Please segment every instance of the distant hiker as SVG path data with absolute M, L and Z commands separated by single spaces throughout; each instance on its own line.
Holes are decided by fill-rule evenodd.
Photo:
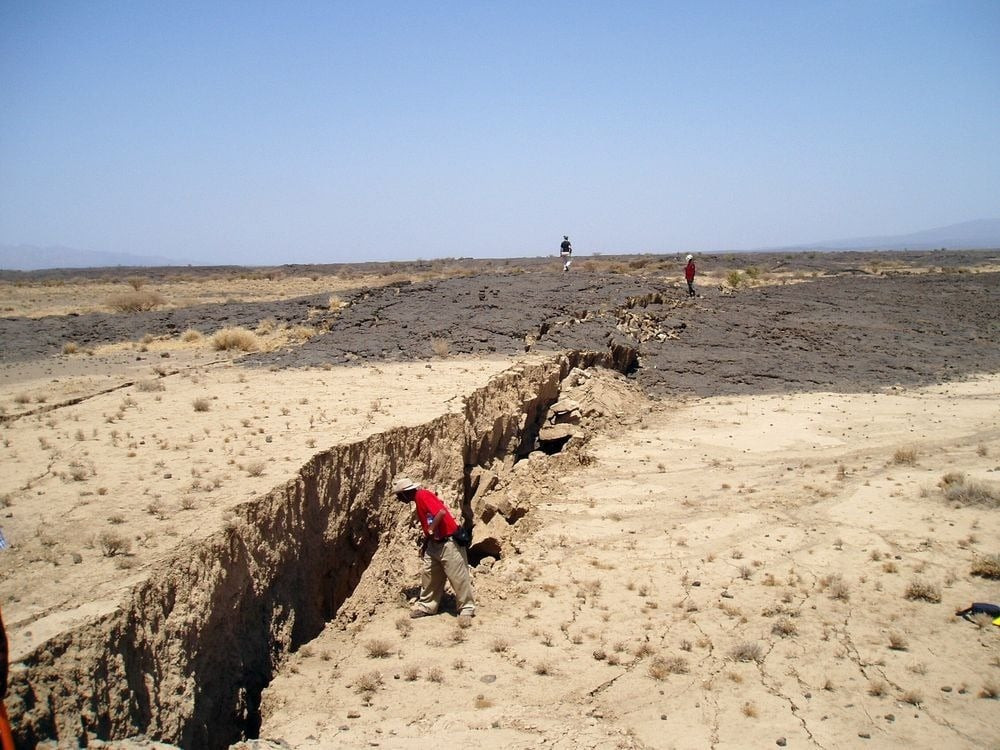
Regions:
M 563 260 L 563 271 L 565 272 L 569 270 L 572 260 L 572 247 L 568 236 L 564 236 L 563 240 L 560 246 L 560 255 Z
M 461 616 L 471 617 L 475 615 L 475 605 L 469 570 L 466 547 L 469 541 L 468 533 L 459 526 L 442 501 L 434 494 L 407 478 L 401 478 L 393 484 L 393 491 L 399 501 L 407 503 L 413 502 L 416 515 L 424 535 L 420 552 L 422 562 L 421 589 L 417 603 L 410 613 L 411 619 L 437 614 L 444 592 L 445 578 L 450 582 L 456 598 L 456 608 Z
M 696 273 L 696 266 L 693 259 L 693 255 L 689 254 L 686 256 L 687 264 L 684 270 L 686 280 L 688 288 L 688 297 L 695 297 L 694 281 Z

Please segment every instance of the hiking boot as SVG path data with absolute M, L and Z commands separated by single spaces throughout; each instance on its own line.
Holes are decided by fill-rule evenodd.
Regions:
M 463 609 L 459 614 L 460 617 L 467 617 L 471 618 L 475 617 L 475 609 Z

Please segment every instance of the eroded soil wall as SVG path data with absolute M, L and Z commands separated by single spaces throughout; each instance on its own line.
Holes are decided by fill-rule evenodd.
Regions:
M 287 483 L 240 506 L 225 527 L 201 543 L 182 545 L 112 613 L 50 640 L 14 668 L 8 704 L 20 746 L 30 747 L 47 738 L 85 746 L 91 738 L 116 739 L 139 734 L 188 747 L 222 747 L 258 731 L 260 693 L 287 654 L 317 635 L 333 616 L 353 616 L 339 610 L 349 596 L 354 612 L 383 600 L 401 578 L 400 558 L 407 534 L 408 510 L 389 498 L 389 487 L 395 475 L 407 471 L 440 490 L 452 504 L 463 503 L 467 470 L 499 457 L 524 455 L 530 450 L 547 406 L 558 398 L 561 380 L 573 366 L 635 367 L 635 352 L 617 347 L 605 353 L 575 352 L 512 368 L 466 398 L 464 410 L 414 427 L 401 427 L 317 454 Z

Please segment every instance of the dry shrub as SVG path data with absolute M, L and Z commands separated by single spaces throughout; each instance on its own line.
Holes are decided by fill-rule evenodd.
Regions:
M 889 642 L 889 648 L 893 650 L 902 651 L 906 651 L 908 648 L 908 642 L 905 636 L 897 631 L 893 631 L 888 634 Z
M 432 682 L 437 683 L 442 683 L 444 679 L 443 671 L 438 667 L 432 667 L 427 674 L 427 679 Z
M 916 690 L 907 690 L 900 695 L 899 699 L 903 702 L 911 705 L 918 706 L 923 702 L 922 694 Z
M 491 641 L 490 649 L 495 653 L 502 653 L 507 652 L 510 646 L 509 642 L 505 639 L 501 637 L 496 637 Z
M 288 338 L 293 341 L 302 342 L 307 341 L 317 335 L 318 331 L 315 327 L 303 325 L 298 325 L 288 330 Z
M 773 624 L 771 632 L 782 637 L 793 636 L 797 634 L 797 626 L 794 621 L 786 617 L 782 617 Z
M 106 303 L 108 307 L 117 312 L 136 312 L 152 310 L 166 302 L 165 298 L 160 294 L 151 290 L 135 290 L 114 295 L 108 298 Z
M 743 705 L 741 710 L 744 716 L 751 718 L 757 718 L 758 714 L 758 710 L 753 702 L 747 701 Z
M 203 338 L 203 334 L 199 331 L 190 327 L 181 335 L 181 339 L 183 342 L 192 343 L 200 340 Z
M 232 327 L 223 329 L 215 333 L 212 339 L 212 347 L 218 351 L 227 351 L 234 350 L 250 352 L 260 349 L 260 341 L 256 334 L 243 327 Z
M 881 680 L 877 680 L 870 683 L 868 689 L 868 694 L 874 697 L 881 697 L 885 695 L 887 690 L 886 683 Z
M 1000 578 L 1000 554 L 981 556 L 974 560 L 970 571 L 972 575 L 995 580 Z
M 79 351 L 79 347 L 77 343 L 72 341 L 64 343 L 62 350 L 63 354 L 67 355 L 76 353 Z
M 338 296 L 333 294 L 329 299 L 329 310 L 339 310 L 345 307 L 347 303 Z
M 449 352 L 449 343 L 447 340 L 440 338 L 432 338 L 431 345 L 432 350 L 435 355 L 443 358 L 448 356 Z
M 165 390 L 165 387 L 159 379 L 145 379 L 137 382 L 136 385 L 137 390 L 141 392 L 153 392 Z
M 380 672 L 374 671 L 358 677 L 353 684 L 355 691 L 361 694 L 366 694 L 370 695 L 380 688 L 383 684 L 383 678 Z
M 993 508 L 1000 508 L 1000 493 L 995 488 L 984 482 L 969 479 L 963 474 L 953 472 L 945 475 L 942 479 L 941 483 L 946 500 L 953 505 L 959 506 L 978 505 Z
M 420 668 L 415 665 L 409 665 L 404 668 L 404 679 L 407 681 L 412 682 L 417 680 L 419 676 L 420 672 Z
M 689 671 L 687 662 L 683 657 L 656 657 L 650 663 L 648 669 L 648 674 L 653 678 L 657 680 L 664 680 L 669 674 L 685 674 Z
M 98 542 L 101 548 L 103 555 L 107 557 L 112 557 L 119 554 L 127 554 L 130 548 L 130 541 L 123 535 L 113 531 L 102 531 L 98 538 Z
M 941 600 L 941 594 L 939 586 L 922 579 L 915 579 L 908 584 L 904 594 L 905 598 L 911 600 L 921 600 L 933 603 L 939 603 Z
M 735 661 L 748 662 L 752 661 L 758 663 L 762 661 L 764 656 L 762 648 L 758 643 L 745 641 L 738 644 L 733 647 L 730 652 L 730 658 Z
M 369 658 L 386 658 L 393 653 L 392 645 L 387 641 L 376 639 L 369 641 L 364 645 Z
M 127 283 L 136 291 L 141 290 L 143 286 L 145 286 L 148 281 L 145 277 L 133 276 L 126 279 Z
M 893 463 L 899 465 L 915 465 L 917 461 L 917 451 L 911 447 L 906 448 L 901 448 L 896 450 L 893 456 Z
M 256 460 L 248 463 L 245 467 L 248 475 L 252 477 L 258 477 L 263 475 L 267 464 L 261 460 Z
M 209 399 L 204 397 L 200 397 L 195 399 L 192 403 L 193 407 L 196 412 L 207 412 L 210 408 L 211 403 Z

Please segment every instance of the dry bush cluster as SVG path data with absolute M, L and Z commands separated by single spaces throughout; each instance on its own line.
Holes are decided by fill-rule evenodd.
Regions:
M 166 302 L 165 298 L 160 294 L 151 290 L 135 290 L 114 295 L 107 299 L 107 306 L 117 312 L 139 312 L 152 310 Z
M 933 603 L 937 603 L 941 601 L 941 596 L 940 587 L 937 585 L 922 579 L 915 579 L 908 584 L 904 594 L 905 598 L 911 600 L 921 600 Z
M 985 482 L 969 479 L 961 472 L 949 472 L 943 476 L 940 484 L 946 500 L 954 506 L 980 505 L 990 508 L 1000 508 L 1000 491 Z
M 232 350 L 249 352 L 256 351 L 260 348 L 260 340 L 254 332 L 242 327 L 223 328 L 212 336 L 212 347 L 218 351 L 232 351 Z
M 974 560 L 970 571 L 972 575 L 995 580 L 1000 579 L 1000 554 L 993 554 L 980 557 Z

